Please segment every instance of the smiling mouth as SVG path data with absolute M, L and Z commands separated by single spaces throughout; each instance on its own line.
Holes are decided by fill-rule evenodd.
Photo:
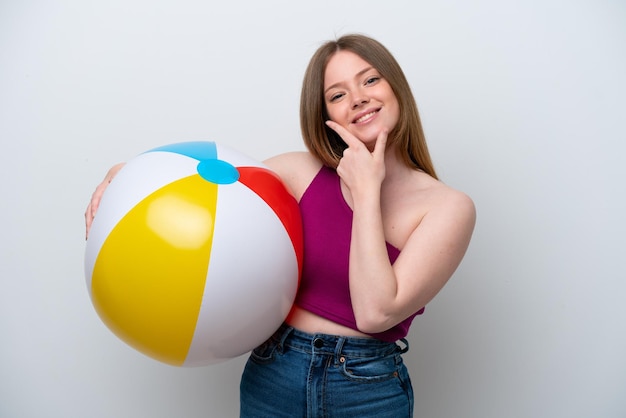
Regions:
M 378 112 L 378 110 L 377 110 L 370 112 L 354 120 L 353 123 L 360 123 L 370 118 Z

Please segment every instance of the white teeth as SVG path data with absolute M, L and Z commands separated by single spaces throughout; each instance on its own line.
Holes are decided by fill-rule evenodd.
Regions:
M 363 121 L 369 118 L 377 112 L 375 111 L 373 111 L 355 120 L 355 123 L 358 123 Z

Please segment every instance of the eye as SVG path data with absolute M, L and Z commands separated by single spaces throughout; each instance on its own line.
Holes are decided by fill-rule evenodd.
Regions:
M 365 82 L 365 85 L 370 85 L 374 84 L 379 81 L 381 77 L 377 76 L 373 76 L 368 78 L 367 78 Z
M 334 102 L 342 98 L 345 95 L 342 93 L 336 93 L 332 95 L 331 95 L 328 100 L 331 102 Z

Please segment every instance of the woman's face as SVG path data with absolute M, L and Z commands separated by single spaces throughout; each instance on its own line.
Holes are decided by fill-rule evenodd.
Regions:
M 355 53 L 348 51 L 338 51 L 329 60 L 325 70 L 324 79 L 324 95 L 326 108 L 330 119 L 338 123 L 363 142 L 368 148 L 372 150 L 380 131 L 386 128 L 389 133 L 396 125 L 399 119 L 399 105 L 390 85 L 380 74 L 377 70 Z

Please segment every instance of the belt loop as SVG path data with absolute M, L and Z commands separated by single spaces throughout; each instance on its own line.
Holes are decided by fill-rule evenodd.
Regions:
M 335 357 L 335 361 L 339 361 L 340 358 L 342 353 L 343 347 L 345 343 L 346 339 L 345 337 L 339 337 L 336 344 L 335 349 L 334 355 Z
M 280 352 L 282 352 L 284 345 L 285 341 L 292 332 L 294 328 L 285 324 L 286 325 L 280 326 L 282 327 L 277 330 L 282 332 L 283 333 L 279 335 L 278 342 L 278 348 Z
M 403 338 L 402 337 L 399 341 L 403 343 L 405 347 L 401 347 L 400 345 L 397 346 L 400 354 L 403 354 L 409 351 L 409 344 L 407 339 Z

